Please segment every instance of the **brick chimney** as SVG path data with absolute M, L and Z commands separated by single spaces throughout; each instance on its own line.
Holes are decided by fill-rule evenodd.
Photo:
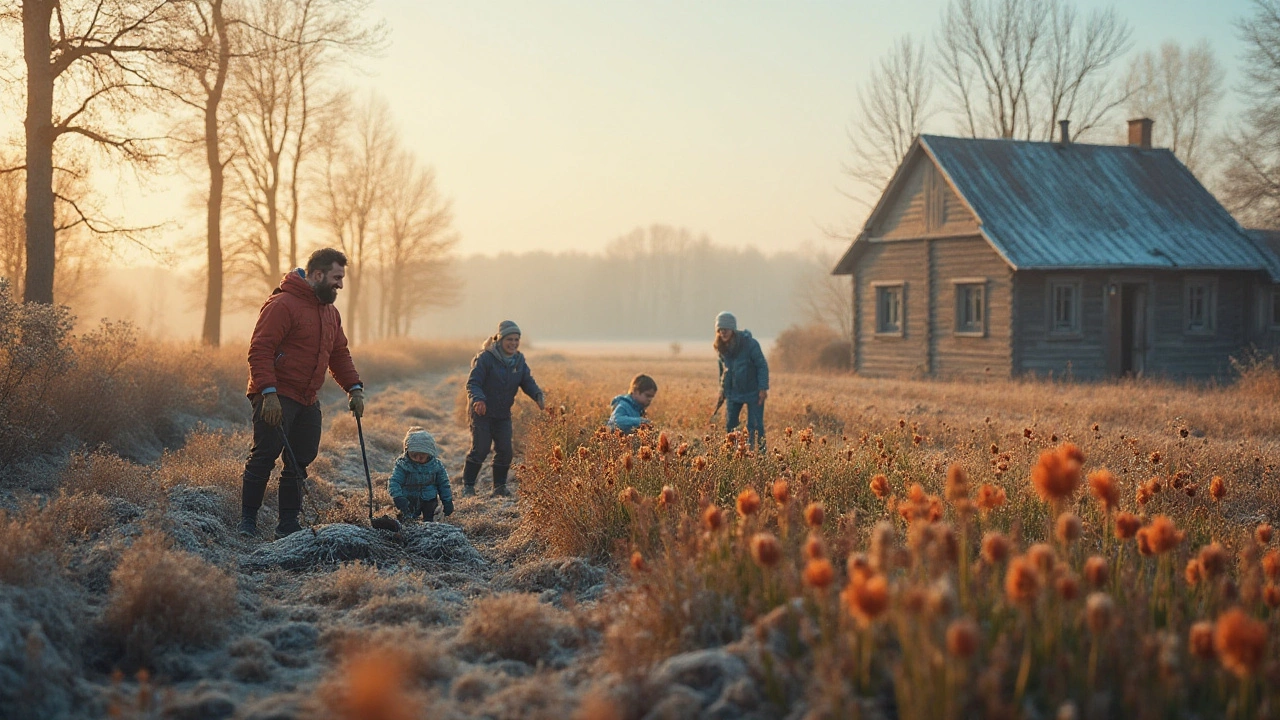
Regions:
M 1152 148 L 1152 130 L 1154 121 L 1149 118 L 1137 118 L 1128 121 L 1128 142 L 1129 146 L 1146 150 Z
M 1063 146 L 1069 145 L 1071 141 L 1069 127 L 1069 120 L 1059 120 L 1059 143 Z

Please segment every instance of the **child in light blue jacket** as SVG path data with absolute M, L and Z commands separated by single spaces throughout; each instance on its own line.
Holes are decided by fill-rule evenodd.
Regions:
M 613 410 L 607 424 L 610 429 L 619 430 L 626 434 L 630 434 L 642 426 L 652 424 L 645 416 L 645 411 L 652 402 L 657 392 L 656 382 L 650 377 L 644 374 L 639 374 L 632 379 L 628 394 L 615 396 L 611 402 Z
M 431 434 L 421 427 L 410 427 L 404 441 L 404 453 L 396 462 L 389 481 L 389 492 L 402 518 L 413 519 L 420 517 L 426 521 L 433 521 L 437 504 L 442 504 L 445 517 L 452 514 L 454 507 L 448 474 L 440 457 L 439 447 Z

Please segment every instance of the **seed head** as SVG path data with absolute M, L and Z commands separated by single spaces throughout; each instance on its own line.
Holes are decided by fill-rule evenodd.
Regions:
M 1078 597 L 1079 591 L 1079 582 L 1075 575 L 1070 573 L 1066 573 L 1056 578 L 1055 583 L 1055 588 L 1060 598 L 1066 601 L 1071 601 Z
M 664 455 L 668 454 L 671 450 L 671 444 L 670 439 L 667 433 L 664 431 L 659 433 L 657 445 L 658 452 Z
M 968 498 L 968 476 L 963 466 L 958 463 L 952 463 L 948 468 L 946 477 L 945 494 L 947 499 L 953 503 L 959 500 Z
M 1038 462 L 1032 469 L 1032 484 L 1044 502 L 1056 503 L 1067 499 L 1073 494 L 1080 481 L 1081 467 L 1083 456 L 1078 447 L 1071 443 L 1065 443 L 1054 450 L 1041 453 Z
M 720 529 L 724 524 L 724 512 L 717 506 L 713 504 L 707 506 L 702 513 L 702 523 L 704 528 L 710 532 L 714 532 Z
M 1088 558 L 1084 566 L 1084 576 L 1089 585 L 1095 588 L 1101 588 L 1106 584 L 1109 578 L 1109 570 L 1107 560 L 1100 556 L 1095 555 Z
M 804 511 L 804 518 L 807 525 L 811 528 L 820 528 L 824 521 L 825 517 L 825 508 L 823 504 L 819 502 L 811 502 L 806 507 Z
M 1254 673 L 1265 656 L 1268 631 L 1266 624 L 1254 619 L 1238 607 L 1226 612 L 1218 618 L 1214 633 L 1214 647 L 1224 667 L 1238 676 L 1243 677 Z
M 876 474 L 870 482 L 870 488 L 875 495 L 879 498 L 884 499 L 890 494 L 891 490 L 887 477 L 883 474 Z
M 1011 547 L 1010 541 L 1003 533 L 991 531 L 985 534 L 982 540 L 981 553 L 984 560 L 993 565 L 1003 562 L 1008 558 Z
M 1273 584 L 1267 584 L 1263 589 L 1262 596 L 1264 603 L 1269 607 L 1273 609 L 1280 607 L 1280 586 Z
M 1096 636 L 1104 635 L 1110 628 L 1114 607 L 1114 603 L 1109 595 L 1102 592 L 1092 592 L 1086 600 L 1086 623 L 1091 633 Z
M 834 579 L 834 570 L 832 564 L 824 557 L 810 559 L 803 570 L 803 580 L 806 585 L 820 590 L 824 590 L 831 585 Z
M 1280 581 L 1280 550 L 1272 549 L 1264 555 L 1261 562 L 1264 573 L 1269 581 L 1276 582 Z
M 1056 527 L 1056 535 L 1059 540 L 1065 544 L 1069 544 L 1080 538 L 1082 532 L 1082 521 L 1076 514 L 1067 512 L 1060 515 L 1057 520 Z
M 1027 605 L 1034 602 L 1039 592 L 1040 583 L 1037 573 L 1031 562 L 1025 556 L 1014 557 L 1010 562 L 1006 573 L 1005 584 L 1006 595 L 1009 601 L 1015 604 Z
M 641 553 L 637 550 L 632 553 L 630 560 L 631 567 L 637 572 L 648 572 L 648 565 Z
M 1230 555 L 1220 543 L 1214 542 L 1203 547 L 1198 554 L 1198 562 L 1205 578 L 1209 580 L 1215 579 L 1224 572 L 1230 561 Z
M 781 558 L 781 549 L 777 539 L 773 534 L 764 532 L 754 534 L 750 542 L 750 550 L 753 560 L 762 567 L 769 568 L 777 564 Z
M 630 453 L 626 453 L 622 458 L 621 462 L 622 466 L 625 471 L 631 471 L 634 466 L 634 456 Z
M 1184 579 L 1188 585 L 1193 587 L 1198 584 L 1203 578 L 1203 574 L 1201 565 L 1198 559 L 1192 558 L 1187 563 L 1184 569 Z
M 761 500 L 758 493 L 753 488 L 747 488 L 738 495 L 736 502 L 736 508 L 739 515 L 745 518 L 755 514 L 760 508 L 761 504 Z
M 1004 505 L 1007 499 L 1004 489 L 995 486 L 988 483 L 980 486 L 977 495 L 977 504 L 980 509 L 988 511 L 996 509 Z
M 626 504 L 638 504 L 640 500 L 640 496 L 638 492 L 634 487 L 629 486 L 619 492 L 619 502 Z
M 657 500 L 658 506 L 662 508 L 669 508 L 675 504 L 677 495 L 675 489 L 669 485 L 665 485 L 659 493 Z
M 1262 545 L 1266 545 L 1269 544 L 1272 538 L 1273 530 L 1270 524 L 1263 523 L 1263 524 L 1258 525 L 1255 531 L 1255 537 L 1258 543 Z
M 1119 482 L 1109 470 L 1102 469 L 1088 475 L 1088 481 L 1091 493 L 1102 503 L 1106 512 L 1111 512 L 1118 506 L 1120 494 Z
M 788 481 L 783 478 L 778 478 L 773 483 L 771 489 L 771 493 L 775 501 L 780 505 L 785 505 L 790 499 L 790 490 Z
M 1026 553 L 1026 557 L 1039 572 L 1047 576 L 1053 572 L 1056 562 L 1056 556 L 1052 546 L 1045 543 L 1037 543 L 1028 548 Z
M 694 458 L 693 465 L 694 470 L 700 472 L 706 469 L 708 462 L 706 457 L 701 455 Z
M 1210 483 L 1210 494 L 1215 501 L 1220 501 L 1227 495 L 1227 489 L 1224 480 L 1219 476 L 1214 476 Z
M 806 559 L 811 560 L 822 558 L 826 556 L 825 548 L 820 536 L 816 534 L 812 533 L 807 537 L 803 547 L 803 554 Z
M 1116 535 L 1122 539 L 1129 539 L 1134 537 L 1142 525 L 1141 520 L 1134 514 L 1127 512 L 1121 512 L 1116 515 L 1115 522 Z
M 1143 529 L 1146 533 L 1152 552 L 1157 555 L 1166 553 L 1176 548 L 1183 538 L 1184 533 L 1178 531 L 1174 523 L 1168 516 L 1158 514 L 1152 521 L 1150 525 Z
M 1215 658 L 1216 654 L 1214 647 L 1214 624 L 1209 621 L 1199 621 L 1191 625 L 1188 636 L 1188 648 L 1192 655 L 1204 660 L 1211 660 Z
M 884 575 L 879 574 L 865 575 L 852 575 L 848 584 L 841 594 L 842 599 L 852 616 L 864 627 L 868 626 L 887 610 L 890 598 L 888 583 Z
M 979 629 L 976 623 L 968 618 L 960 618 L 952 622 L 948 627 L 946 633 L 946 644 L 948 652 L 954 657 L 964 659 L 971 657 L 977 650 L 979 642 Z

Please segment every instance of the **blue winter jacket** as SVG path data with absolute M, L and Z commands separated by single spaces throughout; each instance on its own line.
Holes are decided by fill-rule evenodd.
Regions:
M 769 376 L 767 363 L 758 341 L 754 339 L 749 330 L 737 331 L 727 351 L 719 353 L 719 369 L 721 388 L 726 399 L 733 402 L 754 403 L 759 402 L 759 391 L 769 389 Z
M 641 407 L 629 393 L 613 397 L 611 404 L 613 409 L 607 425 L 611 429 L 620 430 L 624 433 L 631 433 L 641 426 L 650 422 L 644 417 L 645 408 Z
M 494 339 L 490 338 L 485 344 L 482 351 L 475 356 L 467 383 L 469 406 L 473 406 L 476 401 L 484 401 L 486 405 L 486 419 L 508 419 L 518 390 L 522 390 L 537 403 L 542 404 L 543 393 L 534 380 L 522 353 L 517 351 L 510 363 L 503 357 Z
M 416 463 L 403 454 L 397 460 L 389 480 L 389 491 L 392 498 L 408 498 L 428 501 L 439 497 L 442 502 L 452 502 L 452 494 L 447 470 L 439 458 L 433 455 L 427 463 Z

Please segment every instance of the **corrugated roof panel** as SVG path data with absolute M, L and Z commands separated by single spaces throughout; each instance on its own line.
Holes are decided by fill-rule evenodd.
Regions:
M 925 134 L 920 141 L 976 213 L 988 239 L 1017 269 L 1098 268 L 1104 267 L 1268 270 L 1279 280 L 1280 264 L 1248 236 L 1233 218 L 1168 149 L 1141 150 L 1133 147 L 956 138 Z

